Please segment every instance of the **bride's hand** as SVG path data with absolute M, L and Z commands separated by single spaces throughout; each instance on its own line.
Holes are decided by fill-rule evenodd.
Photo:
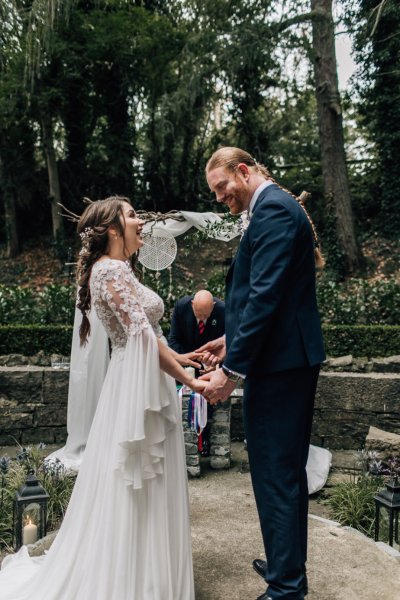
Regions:
M 194 352 L 189 352 L 187 353 L 181 354 L 177 354 L 176 353 L 175 358 L 180 365 L 183 366 L 192 366 L 198 369 L 201 369 L 202 367 L 201 363 L 194 361 L 193 358 L 195 359 L 199 359 L 199 355 Z
M 189 387 L 195 392 L 202 393 L 206 386 L 207 386 L 207 382 L 197 379 L 193 378 L 189 384 Z

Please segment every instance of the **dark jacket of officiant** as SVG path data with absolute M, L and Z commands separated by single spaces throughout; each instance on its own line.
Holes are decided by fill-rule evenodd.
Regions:
M 176 302 L 171 321 L 171 327 L 168 342 L 170 347 L 178 353 L 183 353 L 192 352 L 204 344 L 221 336 L 225 333 L 225 303 L 215 297 L 214 298 L 215 305 L 205 325 L 204 332 L 200 334 L 197 320 L 193 312 L 192 304 L 193 296 L 186 296 Z

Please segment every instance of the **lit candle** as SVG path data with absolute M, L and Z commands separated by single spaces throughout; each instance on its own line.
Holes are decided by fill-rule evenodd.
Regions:
M 35 543 L 37 540 L 37 526 L 31 522 L 31 520 L 29 517 L 28 522 L 24 527 L 23 530 L 23 543 L 24 545 L 31 544 Z

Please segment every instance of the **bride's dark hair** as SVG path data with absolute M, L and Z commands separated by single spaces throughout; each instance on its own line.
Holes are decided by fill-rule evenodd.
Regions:
M 124 240 L 124 218 L 123 207 L 124 203 L 132 204 L 128 198 L 120 196 L 114 196 L 93 202 L 85 209 L 78 222 L 77 231 L 82 241 L 82 248 L 79 255 L 77 271 L 78 294 L 77 307 L 81 310 L 83 317 L 79 332 L 81 345 L 85 344 L 90 333 L 90 323 L 87 314 L 91 307 L 90 278 L 93 265 L 100 257 L 106 254 L 108 243 L 107 231 L 112 226 Z

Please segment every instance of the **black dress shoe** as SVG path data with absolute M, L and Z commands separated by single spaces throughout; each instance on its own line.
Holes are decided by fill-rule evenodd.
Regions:
M 265 579 L 267 571 L 267 561 L 260 559 L 257 559 L 253 560 L 252 565 L 257 574 L 261 576 L 264 580 Z M 304 573 L 304 579 L 303 588 L 304 596 L 308 595 L 308 581 L 306 571 Z M 265 596 L 266 600 L 269 596 Z M 262 600 L 263 596 L 261 596 Z
M 264 580 L 265 579 L 267 568 L 267 561 L 260 559 L 257 559 L 253 560 L 252 565 L 257 574 L 261 576 Z
M 270 596 L 267 595 L 267 593 L 265 593 L 263 594 L 256 599 L 257 600 L 272 600 Z

